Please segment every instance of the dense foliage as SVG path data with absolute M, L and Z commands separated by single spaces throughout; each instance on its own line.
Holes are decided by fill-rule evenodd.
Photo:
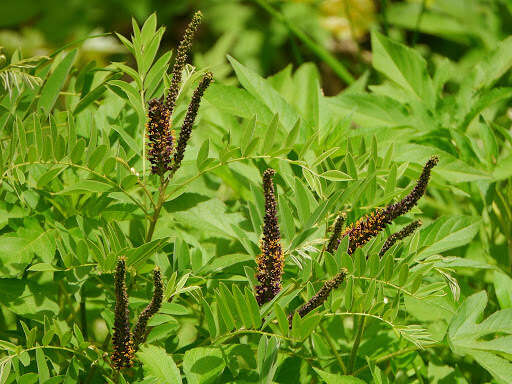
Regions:
M 0 384 L 7 383 L 447 383 L 512 383 L 512 143 L 510 99 L 512 95 L 512 38 L 505 35 L 511 6 L 508 2 L 464 1 L 407 2 L 367 8 L 379 23 L 370 34 L 371 47 L 365 48 L 366 24 L 351 30 L 357 50 L 341 60 L 321 42 L 328 29 L 306 35 L 288 18 L 291 9 L 316 9 L 313 4 L 283 4 L 282 10 L 258 0 L 259 11 L 268 13 L 292 42 L 318 62 L 289 66 L 265 79 L 255 69 L 264 67 L 256 55 L 224 56 L 233 44 L 220 43 L 191 63 L 188 53 L 200 18 L 196 13 L 175 53 L 160 46 L 167 31 L 152 13 L 141 26 L 133 19 L 131 36 L 115 34 L 129 58 L 104 65 L 83 61 L 82 39 L 46 55 L 23 58 L 20 51 L 1 53 L 0 69 Z M 331 78 L 350 85 L 333 97 L 323 92 Z M 450 46 L 466 50 L 463 60 L 448 50 Z M 236 1 L 231 4 L 234 14 L 246 6 Z M 276 51 L 287 44 L 285 39 L 272 46 Z M 426 45 L 426 34 L 437 36 Z

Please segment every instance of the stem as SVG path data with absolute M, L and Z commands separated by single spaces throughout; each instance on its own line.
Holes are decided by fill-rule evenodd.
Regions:
M 387 18 L 387 0 L 382 0 L 380 1 L 381 3 L 382 23 L 384 35 L 388 36 L 388 30 L 389 28 Z
M 426 8 L 426 0 L 423 0 L 421 6 L 420 12 L 417 19 L 414 33 L 412 43 L 413 48 L 416 44 L 418 39 L 419 33 L 419 29 L 421 21 L 422 18 Z
M 443 345 L 434 343 L 435 344 L 431 344 L 421 347 L 417 346 L 413 346 L 397 351 L 385 355 L 378 359 L 374 361 L 376 365 L 386 361 L 398 356 L 423 349 L 443 347 Z M 356 376 L 370 367 L 366 365 L 353 372 L 353 376 Z
M 82 291 L 82 296 L 80 304 L 80 314 L 81 326 L 84 339 L 84 340 L 88 340 L 87 322 L 86 309 L 86 300 L 84 296 L 83 298 L 83 293 Z
M 355 80 L 342 63 L 334 57 L 331 53 L 315 42 L 308 36 L 290 22 L 280 13 L 274 8 L 268 4 L 266 0 L 252 0 L 271 15 L 285 25 L 292 34 L 293 34 L 307 46 L 316 56 L 327 64 L 337 75 L 337 76 L 348 84 L 352 84 Z
M 357 351 L 359 347 L 364 328 L 366 318 L 362 317 L 359 322 L 359 324 L 357 332 L 351 352 L 349 366 L 349 373 L 352 373 L 357 355 Z
M 348 372 L 345 365 L 341 357 L 337 351 L 336 345 L 323 325 L 320 322 L 319 326 L 321 330 L 323 335 L 327 341 L 331 349 L 331 350 L 335 356 L 338 363 L 344 375 Z
M 169 178 L 165 179 L 162 175 L 160 179 L 159 194 L 158 201 L 155 207 L 154 213 L 151 218 L 146 238 L 146 242 L 150 242 L 152 238 L 159 216 L 162 207 L 164 202 L 166 201 L 165 192 L 167 188 L 169 182 Z

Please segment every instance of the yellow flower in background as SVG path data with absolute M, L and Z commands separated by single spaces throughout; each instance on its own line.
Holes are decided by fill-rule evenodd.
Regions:
M 340 40 L 360 40 L 368 31 L 375 19 L 375 8 L 373 0 L 323 0 L 319 6 L 322 17 L 322 26 L 332 33 L 334 37 Z

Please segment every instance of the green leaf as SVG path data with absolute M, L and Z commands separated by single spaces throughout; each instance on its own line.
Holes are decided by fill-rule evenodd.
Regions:
M 104 159 L 108 149 L 106 145 L 99 145 L 94 151 L 89 158 L 88 163 L 88 167 L 93 170 L 97 169 L 96 168 L 103 160 Z
M 58 271 L 62 270 L 48 263 L 38 263 L 33 265 L 27 270 L 32 271 L 40 271 L 38 272 L 45 271 Z
M 145 371 L 150 374 L 153 378 L 157 379 L 159 383 L 178 384 L 182 383 L 180 372 L 175 363 L 170 355 L 168 355 L 164 349 L 153 345 L 143 346 L 137 354 L 137 356 L 142 362 Z
M 420 244 L 420 250 L 417 255 L 417 259 L 423 259 L 429 256 L 441 253 L 464 245 L 470 242 L 477 233 L 480 227 L 480 221 L 478 218 L 466 216 L 452 216 L 450 217 L 442 217 L 421 231 Z
M 494 275 L 493 282 L 495 289 L 497 298 L 501 308 L 504 309 L 508 308 L 512 308 L 512 278 L 500 271 L 495 271 Z
M 313 368 L 320 377 L 324 383 L 329 384 L 366 384 L 366 382 L 353 376 L 349 376 L 330 373 L 317 368 Z
M 201 171 L 203 169 L 203 165 L 208 158 L 209 152 L 209 143 L 210 143 L 209 139 L 205 139 L 198 152 L 197 157 L 196 163 L 198 168 Z
M 207 384 L 215 382 L 225 369 L 226 364 L 221 350 L 216 348 L 194 348 L 186 351 L 183 360 L 183 368 L 188 384 Z
M 349 175 L 341 171 L 337 170 L 328 170 L 320 175 L 322 178 L 333 181 L 346 181 L 353 180 L 353 178 Z
M 372 35 L 372 54 L 373 66 L 396 83 L 398 84 L 412 96 L 424 102 L 428 107 L 432 109 L 435 103 L 435 98 L 433 84 L 427 70 L 427 63 L 417 51 L 396 42 L 373 30 Z
M 59 93 L 63 87 L 76 55 L 78 51 L 74 49 L 67 54 L 57 66 L 53 72 L 48 78 L 41 91 L 41 94 L 38 103 L 38 108 L 42 109 L 45 114 L 49 114 L 53 107 L 58 97 Z
M 97 193 L 103 193 L 112 190 L 112 186 L 106 183 L 94 180 L 85 180 L 73 185 L 69 186 L 56 193 L 57 194 L 65 195 L 68 194 L 88 192 Z
M 273 114 L 278 114 L 281 122 L 288 133 L 299 119 L 299 115 L 296 111 L 267 81 L 251 70 L 241 64 L 236 60 L 228 55 L 228 59 L 232 65 L 238 79 L 244 88 L 253 96 L 268 107 Z
M 451 322 L 448 331 L 448 343 L 453 352 L 462 355 L 468 355 L 472 357 L 482 366 L 500 383 L 508 383 L 512 375 L 512 363 L 500 355 L 510 356 L 512 352 L 512 336 L 494 336 L 491 340 L 485 337 L 489 335 L 504 334 L 512 335 L 512 307 L 494 313 L 481 322 L 476 322 L 481 319 L 488 300 L 486 292 L 482 291 L 467 298 L 458 310 Z
M 42 348 L 37 348 L 35 352 L 36 352 L 36 360 L 39 379 L 39 383 L 42 384 L 46 382 L 50 377 L 50 375 L 46 361 L 46 358 Z

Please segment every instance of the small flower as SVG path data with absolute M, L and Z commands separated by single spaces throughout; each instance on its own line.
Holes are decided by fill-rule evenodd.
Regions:
M 186 147 L 191 135 L 193 125 L 196 118 L 203 94 L 210 84 L 213 78 L 212 73 L 208 72 L 202 78 L 193 95 L 186 114 L 180 133 L 175 153 L 174 154 L 174 160 L 172 168 L 173 172 L 177 171 L 179 168 L 183 159 Z
M 381 249 L 378 256 L 382 257 L 397 241 L 401 240 L 410 235 L 418 228 L 423 224 L 420 220 L 416 220 L 408 225 L 398 232 L 394 233 L 388 237 Z
M 338 216 L 335 222 L 334 228 L 326 248 L 326 251 L 332 254 L 333 253 L 335 252 L 338 246 L 341 233 L 345 219 L 346 218 L 342 215 L 338 215 Z
M 278 294 L 281 289 L 281 277 L 283 273 L 284 263 L 284 257 L 280 242 L 281 237 L 277 217 L 277 205 L 275 197 L 274 185 L 272 179 L 275 173 L 274 169 L 268 169 L 264 172 L 263 179 L 263 186 L 265 201 L 265 214 L 263 228 L 263 237 L 261 241 L 261 253 L 257 259 L 258 268 L 256 277 L 260 284 L 255 287 L 257 301 L 260 306 L 270 301 Z
M 148 112 L 147 135 L 148 141 L 148 159 L 152 166 L 152 174 L 162 175 L 167 171 L 171 169 L 172 153 L 173 153 L 174 141 L 173 135 L 169 128 L 169 112 L 159 99 L 153 99 L 149 101 Z
M 193 38 L 200 25 L 202 17 L 202 13 L 198 11 L 194 15 L 186 30 L 178 48 L 176 58 L 173 66 L 171 83 L 165 103 L 165 107 L 169 112 L 169 117 L 172 116 L 180 89 L 182 78 L 182 72 L 187 60 L 191 47 Z
M 333 289 L 337 288 L 342 284 L 346 277 L 348 272 L 346 268 L 342 268 L 340 272 L 336 274 L 333 278 L 325 282 L 321 289 L 306 303 L 297 311 L 300 316 L 303 317 L 316 308 L 323 304 Z M 288 318 L 290 327 L 291 328 L 292 321 L 293 317 L 293 313 L 291 313 Z
M 114 321 L 114 329 L 112 342 L 113 346 L 113 351 L 111 359 L 114 369 L 118 370 L 132 366 L 132 361 L 134 352 L 130 329 L 129 318 L 128 299 L 125 282 L 126 268 L 126 259 L 122 257 L 118 259 L 114 277 L 115 285 L 115 295 L 116 299 Z
M 136 352 L 140 344 L 144 342 L 147 334 L 146 328 L 149 320 L 153 315 L 157 313 L 161 306 L 163 298 L 163 286 L 161 277 L 161 273 L 158 267 L 155 267 L 153 274 L 154 290 L 152 300 L 139 316 L 138 320 L 134 328 L 133 333 L 133 347 Z

